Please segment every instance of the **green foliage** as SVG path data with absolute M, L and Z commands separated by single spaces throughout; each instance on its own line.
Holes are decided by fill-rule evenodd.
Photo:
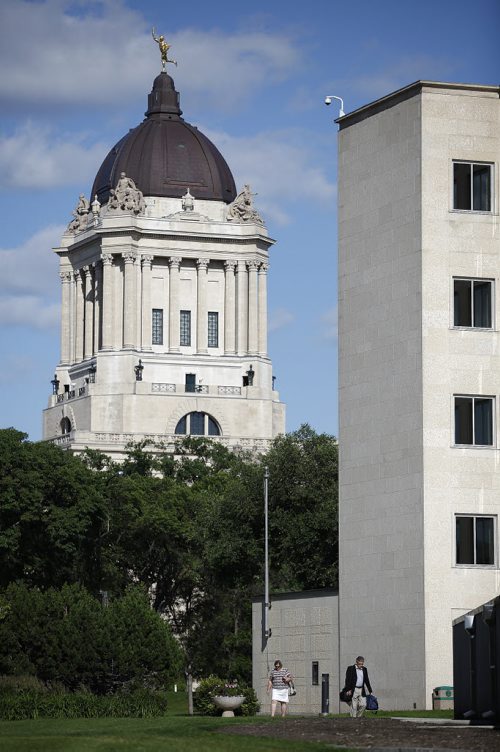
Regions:
M 200 681 L 199 685 L 193 695 L 193 703 L 196 713 L 202 715 L 215 716 L 220 714 L 220 709 L 216 707 L 213 701 L 213 696 L 240 696 L 242 695 L 246 698 L 240 708 L 235 710 L 235 715 L 240 715 L 247 716 L 256 715 L 260 708 L 254 689 L 242 683 L 237 683 L 233 681 L 226 681 L 216 676 L 212 675 Z
M 16 693 L 0 693 L 0 720 L 20 720 L 42 718 L 72 718 L 127 717 L 148 718 L 165 715 L 167 707 L 166 693 L 156 692 L 142 689 L 133 692 L 104 696 L 98 696 L 85 691 L 76 693 L 39 691 L 31 689 Z
M 4 597 L 11 606 L 9 614 L 0 624 L 0 672 L 11 675 L 32 674 L 44 682 L 59 683 L 68 689 L 75 690 L 82 685 L 98 694 L 112 693 L 125 687 L 159 689 L 178 677 L 182 663 L 180 651 L 168 625 L 150 606 L 145 593 L 138 587 L 128 589 L 122 598 L 112 600 L 106 609 L 82 587 L 65 585 L 61 590 L 49 589 L 44 593 L 21 584 L 12 584 L 4 591 Z

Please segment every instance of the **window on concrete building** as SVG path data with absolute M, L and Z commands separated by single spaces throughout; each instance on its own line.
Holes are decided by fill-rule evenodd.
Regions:
M 180 310 L 180 346 L 191 346 L 191 311 L 187 310 Z
M 312 685 L 319 685 L 319 662 L 317 661 L 312 661 Z
M 493 282 L 490 280 L 454 278 L 454 327 L 492 328 L 492 320 Z
M 218 316 L 218 312 L 208 312 L 208 347 L 218 347 Z
M 491 205 L 492 165 L 488 164 L 455 161 L 453 164 L 453 206 L 454 210 L 473 211 L 483 211 L 487 212 L 491 211 Z
M 455 396 L 454 400 L 455 426 L 455 445 L 493 446 L 493 431 L 494 397 Z
M 484 566 L 495 564 L 495 548 L 494 544 L 495 530 L 495 517 L 456 515 L 456 564 Z
M 180 418 L 175 430 L 175 435 L 195 435 L 199 436 L 204 435 L 213 436 L 217 436 L 221 435 L 220 427 L 214 419 L 209 415 L 203 412 L 192 412 Z
M 64 434 L 62 435 L 71 433 L 72 427 L 70 419 L 66 417 L 64 417 L 60 422 L 61 433 Z
M 163 309 L 152 309 L 152 344 L 157 345 L 163 345 Z

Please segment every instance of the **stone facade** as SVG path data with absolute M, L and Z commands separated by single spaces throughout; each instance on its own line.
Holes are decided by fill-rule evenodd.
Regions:
M 122 459 L 126 443 L 147 438 L 171 449 L 186 415 L 203 414 L 201 430 L 188 416 L 184 433 L 207 433 L 230 447 L 264 451 L 273 437 L 285 430 L 284 407 L 272 385 L 272 366 L 267 350 L 267 281 L 269 248 L 273 243 L 261 221 L 227 222 L 228 206 L 222 201 L 195 201 L 190 194 L 182 198 L 143 197 L 138 186 L 137 212 L 93 205 L 85 224 L 68 229 L 58 249 L 62 289 L 61 360 L 56 370 L 54 393 L 44 414 L 44 437 L 78 453 L 88 446 Z
M 318 590 L 274 595 L 269 615 L 270 638 L 266 641 L 263 635 L 263 598 L 255 598 L 252 605 L 253 663 L 253 685 L 261 706 L 261 713 L 270 714 L 270 697 L 266 692 L 267 679 L 276 659 L 280 659 L 293 675 L 297 694 L 290 699 L 289 712 L 296 715 L 321 713 L 322 675 L 329 674 L 330 712 L 339 712 L 338 637 L 338 593 L 332 590 Z
M 430 707 L 433 687 L 452 684 L 452 620 L 497 594 L 500 583 L 498 534 L 500 437 L 497 427 L 500 396 L 500 351 L 499 322 L 500 238 L 499 216 L 500 104 L 498 87 L 457 85 L 419 82 L 339 120 L 339 227 L 340 647 L 341 665 L 346 665 L 359 653 L 365 655 L 374 688 L 382 707 L 398 709 Z M 456 396 L 492 398 L 493 438 L 490 445 L 475 445 L 457 440 L 455 418 Z M 493 560 L 485 564 L 457 562 L 457 515 L 491 520 L 494 529 Z M 491 326 L 457 325 L 454 303 L 456 280 L 487 281 L 492 290 Z M 492 199 L 487 210 L 457 208 L 454 196 L 454 163 L 487 165 Z

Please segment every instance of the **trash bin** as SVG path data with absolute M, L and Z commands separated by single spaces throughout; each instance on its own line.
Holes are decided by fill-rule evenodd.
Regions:
M 454 705 L 454 699 L 453 686 L 440 686 L 435 688 L 434 688 L 432 696 L 433 708 L 434 710 L 453 709 Z

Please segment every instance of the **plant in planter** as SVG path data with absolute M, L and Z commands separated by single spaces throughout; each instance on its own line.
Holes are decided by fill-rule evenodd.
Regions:
M 194 694 L 194 707 L 197 714 L 217 716 L 221 710 L 231 710 L 237 715 L 247 716 L 256 714 L 260 707 L 253 688 L 235 681 L 225 681 L 218 677 L 210 676 L 201 681 Z M 231 699 L 237 704 L 237 708 L 222 707 L 231 704 Z M 237 703 L 236 698 L 242 701 Z

